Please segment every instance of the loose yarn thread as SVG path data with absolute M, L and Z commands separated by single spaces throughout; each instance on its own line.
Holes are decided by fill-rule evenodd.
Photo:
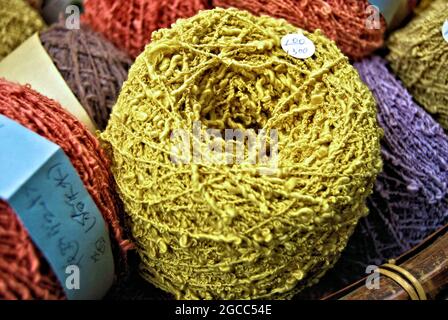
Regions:
M 302 288 L 315 282 L 334 264 L 361 216 L 367 214 L 365 201 L 381 168 L 379 144 L 381 131 L 377 126 L 374 98 L 335 44 L 317 31 L 312 34 L 303 32 L 316 45 L 316 54 L 311 58 L 302 61 L 289 56 L 280 46 L 281 37 L 298 29 L 285 21 L 267 17 L 256 17 L 245 11 L 217 9 L 202 12 L 190 19 L 180 20 L 169 29 L 161 29 L 153 34 L 153 40 L 136 60 L 125 83 L 106 130 L 100 136 L 109 146 L 113 161 L 112 169 L 130 219 L 132 232 L 141 258 L 141 273 L 144 278 L 179 298 L 229 299 L 290 297 Z M 175 129 L 185 129 L 191 139 L 193 121 L 202 121 L 201 133 L 208 127 L 221 131 L 225 129 L 277 129 L 279 137 L 278 169 L 272 175 L 260 174 L 263 165 L 216 164 L 203 161 L 181 165 L 171 162 L 170 135 Z M 200 154 L 207 157 L 207 148 L 201 141 Z M 234 142 L 216 139 L 221 145 Z
M 22 86 L 0 79 L 0 114 L 8 117 L 60 146 L 69 158 L 77 171 L 108 225 L 116 260 L 116 269 L 119 273 L 125 271 L 127 250 L 131 247 L 129 241 L 125 239 L 125 235 L 121 226 L 122 220 L 120 204 L 114 188 L 113 178 L 109 170 L 109 159 L 101 148 L 98 140 L 77 120 L 67 112 L 56 102 L 41 95 L 27 86 Z M 39 251 L 34 245 L 27 232 L 12 209 L 4 201 L 0 201 L 0 299 L 60 299 L 65 297 L 62 288 L 48 264 Z

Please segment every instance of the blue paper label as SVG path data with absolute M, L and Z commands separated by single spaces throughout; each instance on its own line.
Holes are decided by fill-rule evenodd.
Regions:
M 2 173 L 0 180 L 0 198 L 8 202 L 18 215 L 33 241 L 46 258 L 61 284 L 68 299 L 100 299 L 104 296 L 113 283 L 114 273 L 114 265 L 110 241 L 104 219 L 90 196 L 78 174 L 68 158 L 60 147 L 4 116 L 0 115 L 0 169 Z
M 401 1 L 397 0 L 369 0 L 370 4 L 376 6 L 384 17 L 388 25 L 390 25 L 395 15 L 399 9 L 401 5 Z
M 447 43 L 448 41 L 448 20 L 446 20 L 443 25 L 442 28 L 442 33 L 443 37 Z

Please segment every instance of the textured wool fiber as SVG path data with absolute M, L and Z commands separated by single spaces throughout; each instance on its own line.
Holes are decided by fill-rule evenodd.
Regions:
M 111 238 L 116 260 L 116 269 L 119 273 L 124 271 L 126 260 L 126 252 L 129 247 L 129 242 L 125 239 L 123 231 L 120 225 L 120 205 L 114 189 L 113 178 L 109 170 L 109 159 L 100 147 L 99 141 L 77 120 L 67 112 L 56 102 L 41 95 L 28 87 L 19 85 L 0 79 L 0 113 L 17 122 L 47 139 L 59 145 L 70 159 L 95 203 L 106 221 Z M 57 299 L 65 297 L 63 290 L 47 262 L 34 244 L 18 217 L 6 202 L 0 201 L 0 299 Z
M 448 18 L 448 0 L 436 0 L 428 4 L 427 2 L 417 15 L 406 27 L 393 33 L 388 42 L 390 53 L 387 57 L 393 70 L 399 77 L 417 102 L 433 115 L 447 131 L 448 127 L 448 42 L 445 41 L 442 35 L 442 25 Z
M 65 28 L 65 24 L 62 22 L 54 25 L 40 34 L 41 42 L 64 79 L 79 101 L 100 130 L 105 129 L 112 108 L 115 103 L 132 61 L 126 54 L 115 47 L 108 41 L 88 27 L 83 25 L 80 30 L 72 30 Z
M 110 0 L 84 0 L 84 13 L 82 19 L 89 24 L 97 31 L 101 33 L 118 47 L 126 51 L 131 57 L 135 58 L 143 51 L 146 44 L 150 42 L 152 32 L 158 29 L 168 27 L 178 19 L 191 17 L 199 11 L 208 7 L 208 0 Z
M 358 59 L 365 57 L 383 45 L 383 39 L 386 28 L 386 23 L 382 17 L 380 29 L 367 29 L 366 22 L 373 13 L 367 9 L 370 4 L 367 0 L 315 0 L 311 1 L 307 0 L 214 0 L 213 5 L 221 7 L 233 7 L 246 10 L 258 15 L 268 15 L 286 20 L 298 27 L 311 31 L 318 29 L 322 30 L 326 36 L 335 41 L 342 51 L 351 58 Z
M 43 29 L 45 24 L 37 12 L 32 8 L 24 0 L 0 0 L 0 60 L 6 56 L 33 34 Z
M 365 199 L 370 193 L 381 164 L 379 139 L 382 132 L 377 125 L 374 99 L 353 68 L 334 43 L 318 32 L 304 34 L 315 43 L 316 55 L 306 60 L 295 59 L 282 50 L 280 43 L 281 37 L 298 29 L 285 21 L 267 17 L 256 17 L 245 11 L 216 9 L 202 12 L 190 19 L 180 20 L 169 29 L 162 29 L 153 34 L 153 40 L 135 62 L 125 83 L 106 130 L 101 136 L 110 146 L 113 157 L 112 169 L 131 221 L 131 228 L 142 260 L 141 271 L 143 277 L 159 287 L 174 294 L 176 298 L 287 298 L 318 279 L 334 264 L 361 216 L 367 213 Z M 170 160 L 171 148 L 170 133 L 177 129 L 185 129 L 191 139 L 192 121 L 200 121 L 202 133 L 206 128 L 223 129 L 276 129 L 279 136 L 278 169 L 270 174 L 262 173 L 263 165 L 217 164 L 205 161 L 177 164 Z M 202 141 L 197 151 L 203 156 L 209 156 Z M 216 138 L 215 143 L 232 145 L 235 141 Z
M 362 79 L 372 91 L 378 104 L 378 120 L 385 133 L 381 145 L 384 165 L 383 172 L 379 174 L 372 194 L 367 201 L 370 211 L 368 216 L 360 220 L 355 232 L 334 269 L 330 271 L 317 287 L 310 290 L 316 298 L 320 294 L 333 292 L 365 276 L 367 265 L 381 265 L 390 259 L 395 258 L 417 245 L 425 238 L 448 222 L 448 138 L 439 124 L 419 106 L 413 101 L 411 96 L 400 81 L 388 70 L 386 61 L 378 56 L 355 64 Z

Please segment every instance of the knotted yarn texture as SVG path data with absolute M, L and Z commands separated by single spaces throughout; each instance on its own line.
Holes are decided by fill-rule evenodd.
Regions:
M 91 196 L 107 223 L 116 260 L 116 270 L 123 273 L 126 262 L 126 252 L 130 246 L 121 227 L 120 204 L 115 192 L 113 178 L 109 170 L 109 159 L 101 148 L 98 140 L 89 132 L 87 128 L 66 111 L 56 102 L 43 96 L 26 86 L 22 86 L 0 79 L 0 114 L 6 116 L 60 146 L 71 161 Z M 33 244 L 32 240 L 14 212 L 5 202 L 0 202 L 0 299 L 56 299 L 65 297 L 63 290 L 52 270 L 37 248 Z
M 361 216 L 367 215 L 365 199 L 371 192 L 377 173 L 381 170 L 380 141 L 381 131 L 377 125 L 374 99 L 353 68 L 334 43 L 317 31 L 313 33 L 302 32 L 317 46 L 313 57 L 303 60 L 290 57 L 280 46 L 281 37 L 297 32 L 297 28 L 284 21 L 265 16 L 256 17 L 245 11 L 217 9 L 202 12 L 190 19 L 180 20 L 169 29 L 161 29 L 153 34 L 153 40 L 132 66 L 106 130 L 100 137 L 110 145 L 113 161 L 112 169 L 131 222 L 131 228 L 142 261 L 141 272 L 144 278 L 181 299 L 217 299 L 288 298 L 304 287 L 318 280 L 335 262 Z M 197 120 L 201 123 L 201 134 L 209 127 L 222 132 L 226 129 L 255 129 L 275 130 L 278 134 L 278 168 L 267 174 L 264 163 L 250 164 L 243 163 L 225 164 L 205 160 L 209 155 L 207 142 L 197 140 L 192 131 Z M 190 140 L 197 142 L 201 160 L 183 163 L 172 161 L 172 132 L 184 129 Z M 248 146 L 234 140 L 226 141 L 216 136 L 214 143 L 241 146 L 248 155 Z
M 383 38 L 386 31 L 386 23 L 382 16 L 378 28 L 368 28 L 367 23 L 371 17 L 373 12 L 368 9 L 370 3 L 366 0 L 315 0 L 311 1 L 307 0 L 213 0 L 213 5 L 226 8 L 232 7 L 247 10 L 257 15 L 268 15 L 279 18 L 285 19 L 295 26 L 311 31 L 318 29 L 322 30 L 325 35 L 336 42 L 342 52 L 351 58 L 356 59 L 360 59 L 370 54 L 383 45 Z
M 442 34 L 442 27 L 445 21 L 448 20 L 448 0 L 435 0 L 418 12 L 416 16 L 406 27 L 393 33 L 388 42 L 390 53 L 387 57 L 393 70 L 399 77 L 417 102 L 423 106 L 427 111 L 434 115 L 437 121 L 447 130 L 448 128 L 448 71 L 447 67 L 448 59 L 448 42 L 445 41 Z
M 47 30 L 40 34 L 41 42 L 57 68 L 68 85 L 97 126 L 101 130 L 105 129 L 112 108 L 115 103 L 132 62 L 126 54 L 115 47 L 108 41 L 88 27 L 83 25 L 79 30 L 66 29 L 64 21 L 53 25 Z
M 93 29 L 101 33 L 118 47 L 124 50 L 133 58 L 137 57 L 144 49 L 145 45 L 150 42 L 152 32 L 158 29 L 168 27 L 178 19 L 191 17 L 199 11 L 208 8 L 208 0 L 98 0 L 84 0 L 84 12 L 81 19 L 93 27 Z
M 419 106 L 413 101 L 412 97 L 404 87 L 387 68 L 387 62 L 381 57 L 373 57 L 354 64 L 362 79 L 371 90 L 378 104 L 378 120 L 385 133 L 381 144 L 384 166 L 383 171 L 378 176 L 373 193 L 367 200 L 370 213 L 367 217 L 361 219 L 334 269 L 329 272 L 316 287 L 309 290 L 317 297 L 334 292 L 366 275 L 366 266 L 371 265 L 381 265 L 392 258 L 396 258 L 417 245 L 428 236 L 448 222 L 448 138 L 439 124 Z
M 27 3 L 23 0 L 0 0 L 0 60 L 7 56 L 11 52 L 29 37 L 36 32 L 42 30 L 45 26 L 45 24 L 37 12 Z

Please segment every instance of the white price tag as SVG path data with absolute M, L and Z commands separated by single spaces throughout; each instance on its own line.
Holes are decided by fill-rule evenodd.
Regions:
M 315 46 L 312 41 L 302 34 L 288 34 L 282 38 L 281 43 L 282 49 L 287 53 L 295 58 L 304 59 L 308 58 L 314 55 L 315 51 Z
M 446 42 L 448 42 L 448 20 L 446 20 L 443 25 L 442 30 L 442 34 Z

